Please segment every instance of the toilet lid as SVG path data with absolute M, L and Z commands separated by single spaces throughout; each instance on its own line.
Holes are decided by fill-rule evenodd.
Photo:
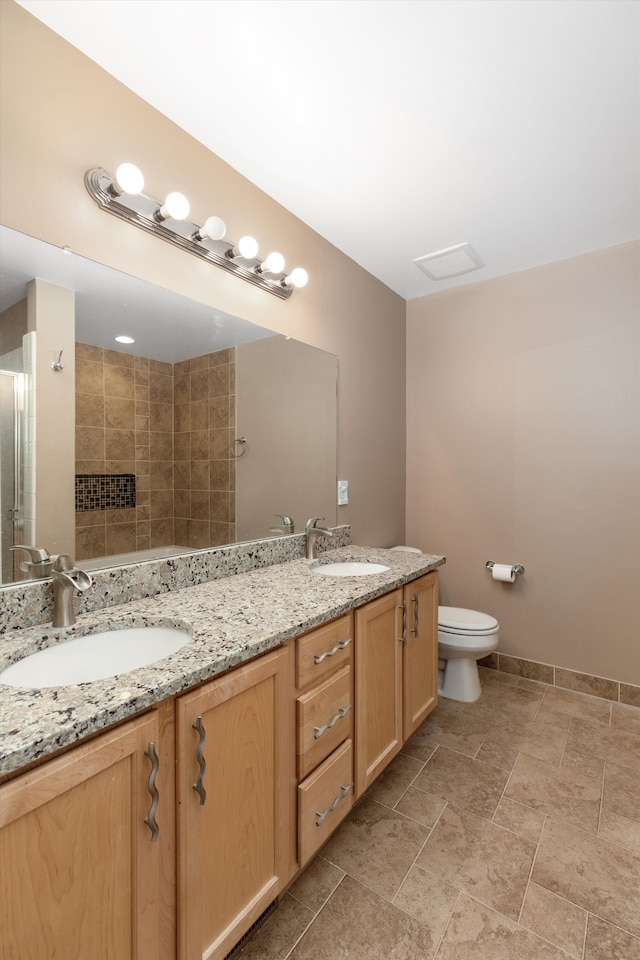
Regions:
M 498 628 L 498 620 L 484 613 L 463 608 L 439 606 L 438 611 L 438 624 L 445 629 L 469 632 L 490 632 Z

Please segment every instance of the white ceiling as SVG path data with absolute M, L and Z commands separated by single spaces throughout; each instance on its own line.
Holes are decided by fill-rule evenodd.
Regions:
M 640 0 L 82 0 L 17 0 L 27 9 L 406 299 L 640 238 Z M 433 281 L 418 270 L 412 259 L 469 241 L 486 265 L 463 278 Z

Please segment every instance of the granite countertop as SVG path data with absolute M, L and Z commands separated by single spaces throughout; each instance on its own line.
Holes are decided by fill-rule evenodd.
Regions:
M 161 661 L 124 674 L 88 683 L 39 689 L 16 688 L 0 683 L 0 778 L 41 759 L 213 677 L 442 565 L 445 557 L 352 546 L 336 549 L 314 561 L 299 559 L 140 600 L 132 601 L 78 617 L 74 627 L 58 628 L 43 626 L 6 632 L 0 643 L 0 671 L 18 660 L 41 649 L 86 634 L 117 628 L 150 625 L 169 625 L 187 628 L 192 641 Z M 312 573 L 309 566 L 352 559 L 379 562 L 389 567 L 389 571 L 364 577 L 326 577 Z

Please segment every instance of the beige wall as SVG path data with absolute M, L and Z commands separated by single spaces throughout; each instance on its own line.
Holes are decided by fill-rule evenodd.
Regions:
M 236 463 L 236 480 L 238 539 L 243 540 L 269 535 L 269 529 L 283 523 L 278 514 L 293 518 L 296 533 L 302 532 L 310 515 L 324 517 L 329 525 L 334 525 L 336 516 L 336 358 L 293 339 L 288 340 L 279 336 L 260 339 L 237 347 L 237 436 L 245 436 L 247 441 L 244 455 Z
M 501 651 L 635 684 L 640 683 L 640 592 L 638 585 L 640 534 L 640 420 L 638 402 L 640 380 L 640 243 L 626 245 L 409 302 L 407 312 L 407 361 L 408 450 L 407 541 L 448 556 L 442 576 L 442 602 L 482 610 L 497 616 L 501 625 Z M 524 564 L 527 572 L 512 585 L 494 582 L 484 568 L 488 560 Z
M 22 348 L 22 339 L 27 330 L 27 297 L 9 307 L 0 314 L 0 356 Z
M 0 218 L 4 224 L 142 278 L 332 352 L 339 357 L 339 405 L 338 466 L 340 477 L 350 480 L 350 505 L 338 508 L 338 522 L 352 523 L 354 540 L 367 544 L 390 544 L 403 539 L 405 486 L 404 381 L 405 345 L 405 304 L 402 300 L 211 153 L 15 4 L 2 1 L 1 45 Z M 158 197 L 175 188 L 190 197 L 194 219 L 202 222 L 211 212 L 223 217 L 233 240 L 250 231 L 269 249 L 280 249 L 290 264 L 302 264 L 310 273 L 309 285 L 284 302 L 99 210 L 86 191 L 82 180 L 88 168 L 101 165 L 112 171 L 126 159 L 134 162 L 146 173 L 146 191 Z
M 75 421 L 75 398 L 73 388 L 75 380 L 75 297 L 73 291 L 34 278 L 28 285 L 28 330 L 36 333 L 35 363 L 33 371 L 35 382 L 35 496 L 36 500 L 35 527 L 32 531 L 35 545 L 44 547 L 52 554 L 73 553 L 73 543 L 68 542 L 68 532 L 73 529 L 75 512 L 74 449 Z M 63 369 L 56 372 L 50 364 L 59 358 L 61 349 Z

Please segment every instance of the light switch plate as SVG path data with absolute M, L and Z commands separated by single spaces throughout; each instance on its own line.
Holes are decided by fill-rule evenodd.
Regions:
M 338 505 L 344 505 L 348 504 L 349 500 L 348 495 L 348 480 L 337 480 L 337 501 Z

